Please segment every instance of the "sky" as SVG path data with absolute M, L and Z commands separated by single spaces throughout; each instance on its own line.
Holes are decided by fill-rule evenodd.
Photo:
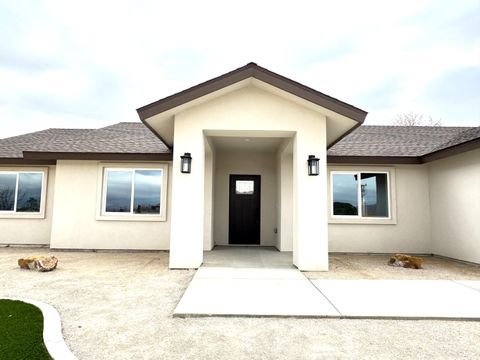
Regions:
M 48 1 L 0 0 L 0 138 L 54 127 L 67 128 L 97 128 L 122 121 L 138 121 L 137 108 L 252 62 L 369 112 L 365 124 L 390 124 L 398 114 L 412 112 L 441 120 L 444 126 L 480 126 L 480 1 L 425 1 L 421 0 L 389 1 L 280 1 L 131 1 Z

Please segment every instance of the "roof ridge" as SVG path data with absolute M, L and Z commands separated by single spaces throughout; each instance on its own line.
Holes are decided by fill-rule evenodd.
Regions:
M 260 66 L 255 63 L 251 62 L 243 66 L 203 82 L 197 84 L 181 91 L 155 101 L 136 109 L 142 122 L 155 115 L 175 108 L 181 105 L 237 83 L 249 78 L 253 78 L 311 102 L 324 107 L 354 120 L 359 123 L 363 123 L 367 114 L 367 112 L 357 107 L 340 100 L 282 75 Z
M 434 128 L 432 129 L 439 128 L 464 128 L 465 130 L 469 130 L 477 127 L 465 126 L 441 126 L 421 125 L 395 125 L 375 124 L 363 124 L 359 127 L 361 128 L 366 127 L 385 127 L 406 128 Z
M 19 137 L 23 137 L 26 135 L 30 135 L 47 132 L 47 131 L 55 129 L 53 128 L 48 128 L 46 129 L 40 130 L 27 133 L 17 135 L 9 136 L 4 138 L 0 138 L 0 141 L 13 139 Z
M 74 131 L 81 130 L 96 130 L 96 128 L 65 128 L 56 127 L 52 128 L 48 128 L 43 131 L 52 130 L 76 130 Z M 32 133 L 28 133 L 26 134 L 30 134 Z

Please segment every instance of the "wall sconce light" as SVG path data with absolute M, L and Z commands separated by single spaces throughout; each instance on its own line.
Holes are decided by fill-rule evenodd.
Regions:
M 191 164 L 192 160 L 191 153 L 187 153 L 187 151 L 185 154 L 181 156 L 181 173 L 191 173 Z
M 319 174 L 319 159 L 314 156 L 316 155 L 309 155 L 307 162 L 308 166 L 308 175 L 311 176 L 318 176 Z

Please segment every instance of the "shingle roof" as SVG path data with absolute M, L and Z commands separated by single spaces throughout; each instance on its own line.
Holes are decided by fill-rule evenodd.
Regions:
M 147 127 L 141 123 L 130 123 L 122 122 L 113 125 L 98 129 L 58 129 L 54 128 L 18 136 L 2 139 L 0 139 L 0 158 L 22 158 L 22 151 L 76 153 L 124 153 L 128 154 L 139 153 L 153 154 L 170 152 L 167 146 L 160 141 Z
M 420 157 L 427 154 L 475 139 L 480 138 L 480 127 L 442 127 L 420 126 L 374 126 L 362 125 L 333 146 L 328 151 L 329 156 L 395 157 Z
M 464 131 L 459 132 L 458 134 L 450 139 L 446 142 L 440 145 L 436 148 L 435 147 L 434 151 L 437 151 L 455 146 L 475 139 L 479 139 L 480 137 L 480 126 L 478 127 L 468 128 Z
M 122 122 L 98 129 L 50 129 L 4 139 L 0 139 L 0 158 L 22 159 L 24 151 L 52 153 L 97 153 L 140 154 L 171 154 L 171 150 L 142 123 Z M 480 127 L 442 127 L 372 126 L 362 125 L 328 150 L 329 157 L 405 157 L 416 158 L 480 138 Z

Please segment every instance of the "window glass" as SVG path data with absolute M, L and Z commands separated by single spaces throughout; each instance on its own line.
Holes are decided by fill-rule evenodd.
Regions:
M 115 171 L 109 170 L 107 173 L 107 186 L 106 201 L 105 212 L 131 212 L 131 199 L 132 177 L 132 171 Z
M 357 195 L 358 183 L 358 176 L 355 174 L 333 174 L 333 215 L 347 215 L 358 216 L 358 199 Z
M 362 210 L 362 217 L 388 217 L 388 193 L 387 174 L 381 173 L 361 173 L 361 188 Z
M 141 214 L 160 214 L 161 189 L 162 177 L 162 170 L 135 170 L 134 203 L 134 213 Z
M 236 189 L 236 194 L 243 195 L 252 195 L 254 192 L 254 181 L 250 180 L 237 180 L 235 185 Z
M 39 212 L 40 208 L 42 185 L 42 173 L 19 173 L 18 185 L 17 204 L 17 212 Z
M 7 173 L 1 174 L 0 172 L 0 211 L 14 211 L 14 206 L 16 187 L 16 183 L 17 173 Z

